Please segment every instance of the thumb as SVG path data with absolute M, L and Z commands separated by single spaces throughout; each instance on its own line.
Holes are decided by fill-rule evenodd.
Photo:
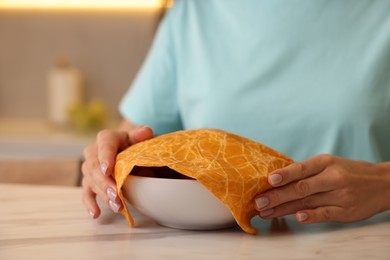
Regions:
M 150 127 L 146 126 L 139 126 L 137 127 L 128 133 L 130 145 L 143 141 L 153 138 L 154 136 L 153 130 Z

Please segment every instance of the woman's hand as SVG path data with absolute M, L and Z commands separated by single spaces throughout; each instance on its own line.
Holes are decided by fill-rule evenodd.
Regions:
M 275 188 L 255 197 L 255 207 L 259 212 L 259 216 L 265 219 L 273 218 L 295 213 L 297 221 L 301 223 L 334 222 L 352 222 L 368 218 L 380 212 L 390 210 L 390 163 L 375 164 L 361 161 L 355 161 L 328 155 L 319 155 L 304 161 L 295 163 L 273 172 L 268 175 L 268 181 Z
M 84 153 L 85 160 L 82 166 L 83 178 L 82 184 L 83 192 L 83 202 L 89 213 L 94 218 L 100 217 L 100 209 L 96 200 L 96 195 L 115 212 L 118 212 L 123 206 L 117 195 L 116 184 L 113 175 L 116 157 L 118 153 L 131 145 L 141 141 L 149 139 L 153 137 L 153 131 L 148 127 L 134 127 L 128 122 L 123 122 L 121 131 L 105 130 L 98 133 L 96 143 L 91 144 L 85 148 Z

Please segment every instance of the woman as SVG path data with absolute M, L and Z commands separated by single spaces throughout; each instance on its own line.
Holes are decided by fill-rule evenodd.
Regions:
M 85 149 L 85 162 L 83 166 L 83 201 L 90 214 L 96 219 L 101 212 L 96 202 L 96 194 L 116 212 L 121 208 L 112 176 L 115 157 L 118 152 L 135 143 L 172 131 L 205 127 L 219 128 L 256 140 L 293 158 L 297 163 L 269 174 L 268 180 L 274 189 L 258 195 L 253 202 L 261 217 L 266 219 L 291 214 L 301 223 L 358 221 L 390 209 L 390 72 L 390 2 L 362 0 L 355 1 L 301 0 L 289 1 L 273 0 L 221 1 L 204 1 L 178 0 L 161 23 L 151 50 L 137 78 L 119 106 L 124 119 L 118 131 L 106 130 L 99 133 L 96 142 Z

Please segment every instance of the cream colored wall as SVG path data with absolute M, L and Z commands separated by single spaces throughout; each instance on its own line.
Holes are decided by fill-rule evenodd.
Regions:
M 53 65 L 57 56 L 64 54 L 68 56 L 72 64 L 79 68 L 83 73 L 86 80 L 87 96 L 103 99 L 108 105 L 111 116 L 118 118 L 117 105 L 121 97 L 131 83 L 143 60 L 152 40 L 155 22 L 156 11 L 134 10 L 121 12 L 83 11 L 0 11 L 0 118 L 37 118 L 41 119 L 47 117 L 47 103 L 46 78 L 48 69 Z

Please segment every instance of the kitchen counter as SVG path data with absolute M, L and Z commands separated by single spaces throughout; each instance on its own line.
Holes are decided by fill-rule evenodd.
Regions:
M 95 139 L 95 134 L 86 135 L 75 131 L 56 128 L 47 123 L 45 120 L 36 120 L 0 119 L 0 159 L 21 159 L 52 158 L 81 158 L 84 147 Z
M 35 120 L 6 119 L 2 118 L 0 120 L 0 182 L 15 183 L 45 184 L 52 185 L 79 185 L 81 177 L 80 165 L 83 159 L 83 149 L 95 139 L 94 134 L 86 135 L 70 129 L 61 129 L 53 127 L 44 120 Z
M 113 213 L 104 207 L 101 218 L 94 220 L 90 218 L 81 201 L 81 189 L 74 187 L 62 187 L 4 184 L 0 184 L 0 259 L 284 259 L 390 259 L 390 212 L 383 213 L 368 220 L 353 224 L 324 224 L 300 225 L 291 217 L 266 222 L 257 218 L 253 220 L 254 225 L 260 230 L 260 234 L 256 236 L 246 234 L 237 227 L 229 229 L 210 231 L 190 231 L 167 228 L 157 225 L 152 220 L 135 213 L 136 228 L 129 228 L 124 217 Z

